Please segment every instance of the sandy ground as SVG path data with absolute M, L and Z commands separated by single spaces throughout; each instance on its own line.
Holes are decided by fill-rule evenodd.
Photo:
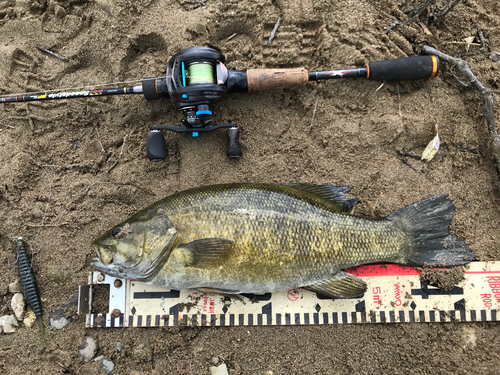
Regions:
M 440 193 L 448 193 L 458 206 L 451 230 L 467 242 L 480 260 L 499 260 L 500 225 L 498 176 L 488 150 L 489 137 L 479 94 L 462 86 L 444 64 L 438 77 L 430 81 L 381 84 L 364 80 L 348 80 L 312 83 L 302 88 L 255 94 L 233 95 L 213 106 L 215 123 L 235 122 L 240 126 L 244 157 L 239 160 L 227 159 L 224 131 L 216 131 L 195 139 L 173 133 L 165 134 L 170 154 L 167 162 L 153 163 L 146 159 L 145 148 L 149 126 L 178 124 L 181 118 L 169 101 L 146 102 L 142 96 L 113 97 L 5 105 L 0 105 L 0 286 L 13 282 L 17 276 L 11 240 L 22 234 L 30 244 L 47 323 L 48 350 L 41 349 L 38 329 L 21 329 L 13 335 L 0 335 L 0 372 L 11 374 L 62 374 L 56 360 L 70 367 L 77 374 L 103 374 L 97 363 L 84 364 L 77 355 L 80 342 L 87 334 L 98 341 L 99 352 L 116 363 L 114 374 L 207 374 L 213 355 L 226 363 L 231 374 L 383 374 L 489 374 L 498 373 L 500 334 L 498 323 L 210 328 L 132 329 L 85 329 L 84 316 L 77 315 L 75 301 L 79 286 L 86 283 L 89 270 L 85 259 L 92 254 L 91 242 L 109 228 L 159 198 L 193 186 L 233 182 L 299 182 L 353 186 L 352 195 L 360 200 L 356 214 L 382 217 L 410 203 Z M 372 61 L 413 55 L 412 43 L 426 42 L 451 55 L 466 59 L 485 86 L 498 91 L 500 64 L 489 59 L 490 51 L 455 43 L 478 33 L 470 18 L 477 20 L 493 50 L 500 50 L 500 18 L 498 0 L 464 0 L 438 26 L 429 24 L 430 36 L 417 24 L 382 35 L 395 19 L 406 20 L 402 10 L 414 7 L 417 2 L 393 0 L 360 1 L 266 0 L 163 0 L 28 1 L 4 0 L 0 2 L 0 94 L 123 81 L 164 74 L 167 60 L 177 51 L 195 45 L 209 45 L 224 52 L 229 69 L 292 67 L 304 66 L 313 71 L 357 67 Z M 420 154 L 431 139 L 437 122 L 443 146 L 433 161 L 427 164 L 408 158 L 413 169 L 403 163 L 396 150 Z M 71 320 L 70 326 L 58 331 L 48 325 L 48 316 L 61 308 Z M 150 342 L 154 359 L 148 363 L 131 355 L 141 342 Z M 36 50 L 39 44 L 69 58 L 67 63 Z M 283 20 L 271 47 L 266 44 L 278 16 Z M 1 314 L 9 313 L 11 295 L 0 297 Z M 118 340 L 125 345 L 121 353 L 113 351 Z M 115 169 L 103 175 L 119 159 Z

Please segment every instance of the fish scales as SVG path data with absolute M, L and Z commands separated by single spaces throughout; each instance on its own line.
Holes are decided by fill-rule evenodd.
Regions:
M 405 235 L 388 220 L 370 221 L 337 213 L 301 200 L 278 191 L 264 191 L 258 185 L 254 188 L 200 191 L 195 193 L 175 195 L 161 204 L 161 208 L 167 212 L 170 220 L 180 234 L 180 243 L 188 243 L 204 238 L 225 238 L 236 241 L 232 253 L 219 262 L 203 268 L 178 268 L 177 281 L 191 288 L 204 286 L 208 288 L 223 284 L 229 290 L 240 290 L 257 291 L 257 284 L 262 288 L 263 281 L 277 286 L 297 284 L 305 285 L 334 273 L 338 269 L 360 264 L 382 261 L 394 261 L 401 258 L 402 249 L 405 245 Z M 156 280 L 160 281 L 162 275 L 161 271 Z M 182 252 L 182 246 L 173 252 Z

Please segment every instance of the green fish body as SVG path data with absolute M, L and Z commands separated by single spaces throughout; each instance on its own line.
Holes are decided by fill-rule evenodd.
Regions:
M 430 198 L 404 208 L 381 220 L 372 220 L 355 217 L 345 213 L 357 202 L 344 196 L 351 188 L 297 184 L 232 184 L 196 188 L 172 195 L 154 204 L 128 220 L 94 243 L 100 258 L 94 262 L 94 267 L 114 276 L 142 280 L 150 284 L 178 290 L 191 289 L 229 293 L 263 293 L 302 287 L 334 297 L 345 297 L 363 294 L 366 289 L 365 282 L 341 270 L 348 267 L 370 263 L 385 262 L 421 266 L 425 263 L 441 266 L 464 264 L 473 259 L 474 255 L 462 241 L 447 232 L 455 206 L 443 195 Z M 107 265 L 105 259 L 113 259 Z

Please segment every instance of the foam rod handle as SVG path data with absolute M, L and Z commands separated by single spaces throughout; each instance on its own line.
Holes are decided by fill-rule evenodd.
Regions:
M 399 81 L 412 80 L 427 79 L 435 77 L 438 74 L 440 65 L 438 56 L 428 55 L 430 56 L 416 56 L 398 59 L 394 59 L 375 62 L 367 64 L 367 77 L 369 80 L 384 81 Z
M 287 88 L 306 84 L 308 80 L 308 71 L 304 68 L 291 68 L 289 69 L 251 69 L 247 70 L 247 74 L 248 92 L 255 92 Z

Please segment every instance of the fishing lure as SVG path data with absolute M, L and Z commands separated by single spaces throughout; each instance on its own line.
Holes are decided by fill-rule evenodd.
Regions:
M 18 237 L 15 246 L 15 251 L 17 258 L 18 270 L 22 286 L 23 286 L 25 297 L 28 304 L 32 309 L 39 323 L 42 340 L 42 344 L 45 348 L 47 345 L 42 318 L 42 313 L 41 300 L 35 278 L 27 252 L 24 240 L 22 237 Z

